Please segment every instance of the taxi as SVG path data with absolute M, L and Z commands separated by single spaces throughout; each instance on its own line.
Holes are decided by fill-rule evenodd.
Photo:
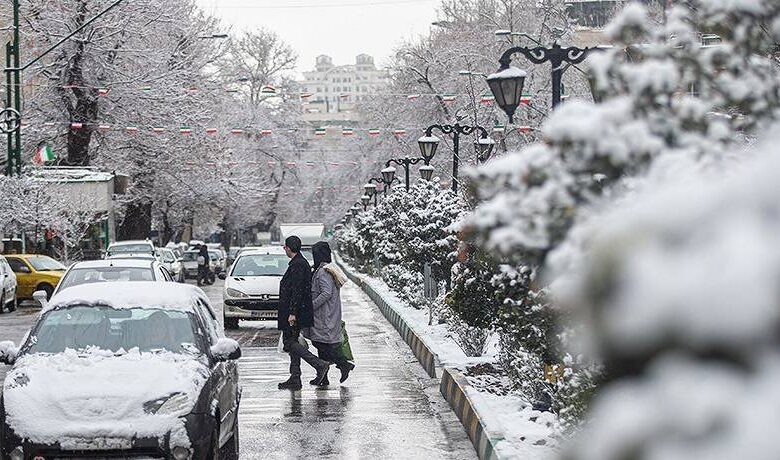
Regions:
M 61 263 L 50 257 L 44 255 L 32 254 L 11 254 L 4 256 L 17 278 L 17 299 L 32 299 L 34 291 L 42 291 L 46 293 L 47 299 L 50 298 L 56 287 L 66 271 L 66 267 Z

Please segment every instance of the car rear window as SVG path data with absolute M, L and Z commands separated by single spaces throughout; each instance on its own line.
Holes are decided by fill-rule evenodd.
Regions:
M 129 281 L 154 281 L 154 273 L 151 267 L 106 267 L 84 268 L 72 268 L 60 282 L 59 290 L 74 286 L 85 284 L 106 282 Z

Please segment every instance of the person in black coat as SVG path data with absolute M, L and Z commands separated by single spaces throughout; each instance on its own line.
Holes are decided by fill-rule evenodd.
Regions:
M 200 245 L 198 255 L 198 264 L 197 285 L 202 286 L 204 282 L 208 282 L 209 267 L 210 261 L 210 255 L 208 249 L 206 245 Z
M 278 315 L 278 329 L 282 331 L 282 338 L 284 351 L 290 354 L 290 378 L 278 385 L 279 389 L 301 390 L 302 386 L 301 379 L 301 358 L 318 371 L 314 381 L 318 384 L 322 382 L 327 375 L 330 363 L 320 359 L 309 351 L 307 347 L 299 342 L 301 328 L 311 327 L 313 323 L 313 311 L 311 295 L 311 268 L 308 262 L 300 253 L 302 242 L 296 235 L 286 238 L 284 249 L 291 261 L 280 283 L 280 295 Z

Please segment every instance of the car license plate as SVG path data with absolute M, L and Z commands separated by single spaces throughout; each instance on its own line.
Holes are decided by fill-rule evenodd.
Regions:
M 265 310 L 263 311 L 251 311 L 251 316 L 254 318 L 276 318 L 277 316 L 277 312 L 275 311 L 269 311 Z

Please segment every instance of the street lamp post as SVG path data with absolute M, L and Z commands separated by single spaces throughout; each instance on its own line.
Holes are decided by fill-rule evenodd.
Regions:
M 508 116 L 511 124 L 515 112 L 520 103 L 524 84 L 527 75 L 525 71 L 511 65 L 511 59 L 514 54 L 521 54 L 534 64 L 540 64 L 550 62 L 552 69 L 552 107 L 555 108 L 561 102 L 561 82 L 564 69 L 563 63 L 575 65 L 584 61 L 590 53 L 599 48 L 582 48 L 572 47 L 562 48 L 558 43 L 554 43 L 551 48 L 539 47 L 531 48 L 519 46 L 507 49 L 499 59 L 500 67 L 497 72 L 487 77 L 487 82 L 499 106 Z
M 392 164 L 398 165 L 403 167 L 405 172 L 405 186 L 407 193 L 410 188 L 410 166 L 418 164 L 423 161 L 427 166 L 427 161 L 423 158 L 403 158 L 401 159 L 391 159 L 386 162 L 386 167 L 390 167 Z M 421 167 L 421 174 L 425 180 L 424 172 Z
M 382 178 L 371 178 L 368 182 L 364 187 L 365 194 L 371 197 L 372 195 L 374 198 L 374 205 L 377 206 L 378 204 L 378 195 L 377 184 L 384 183 Z
M 363 195 L 362 197 L 361 195 L 361 201 L 364 211 L 368 211 L 367 210 L 369 203 L 370 205 L 371 197 L 367 195 Z
M 489 158 L 495 143 L 489 136 L 488 131 L 484 128 L 480 126 L 467 126 L 456 123 L 453 125 L 433 125 L 427 128 L 425 132 L 425 136 L 421 137 L 418 141 L 423 158 L 427 159 L 426 166 L 437 152 L 439 142 L 439 138 L 433 135 L 433 130 L 435 129 L 446 135 L 453 134 L 453 149 L 454 153 L 453 157 L 452 190 L 457 193 L 458 185 L 459 155 L 460 135 L 470 135 L 478 131 L 480 132 L 480 138 L 474 143 L 478 158 Z

